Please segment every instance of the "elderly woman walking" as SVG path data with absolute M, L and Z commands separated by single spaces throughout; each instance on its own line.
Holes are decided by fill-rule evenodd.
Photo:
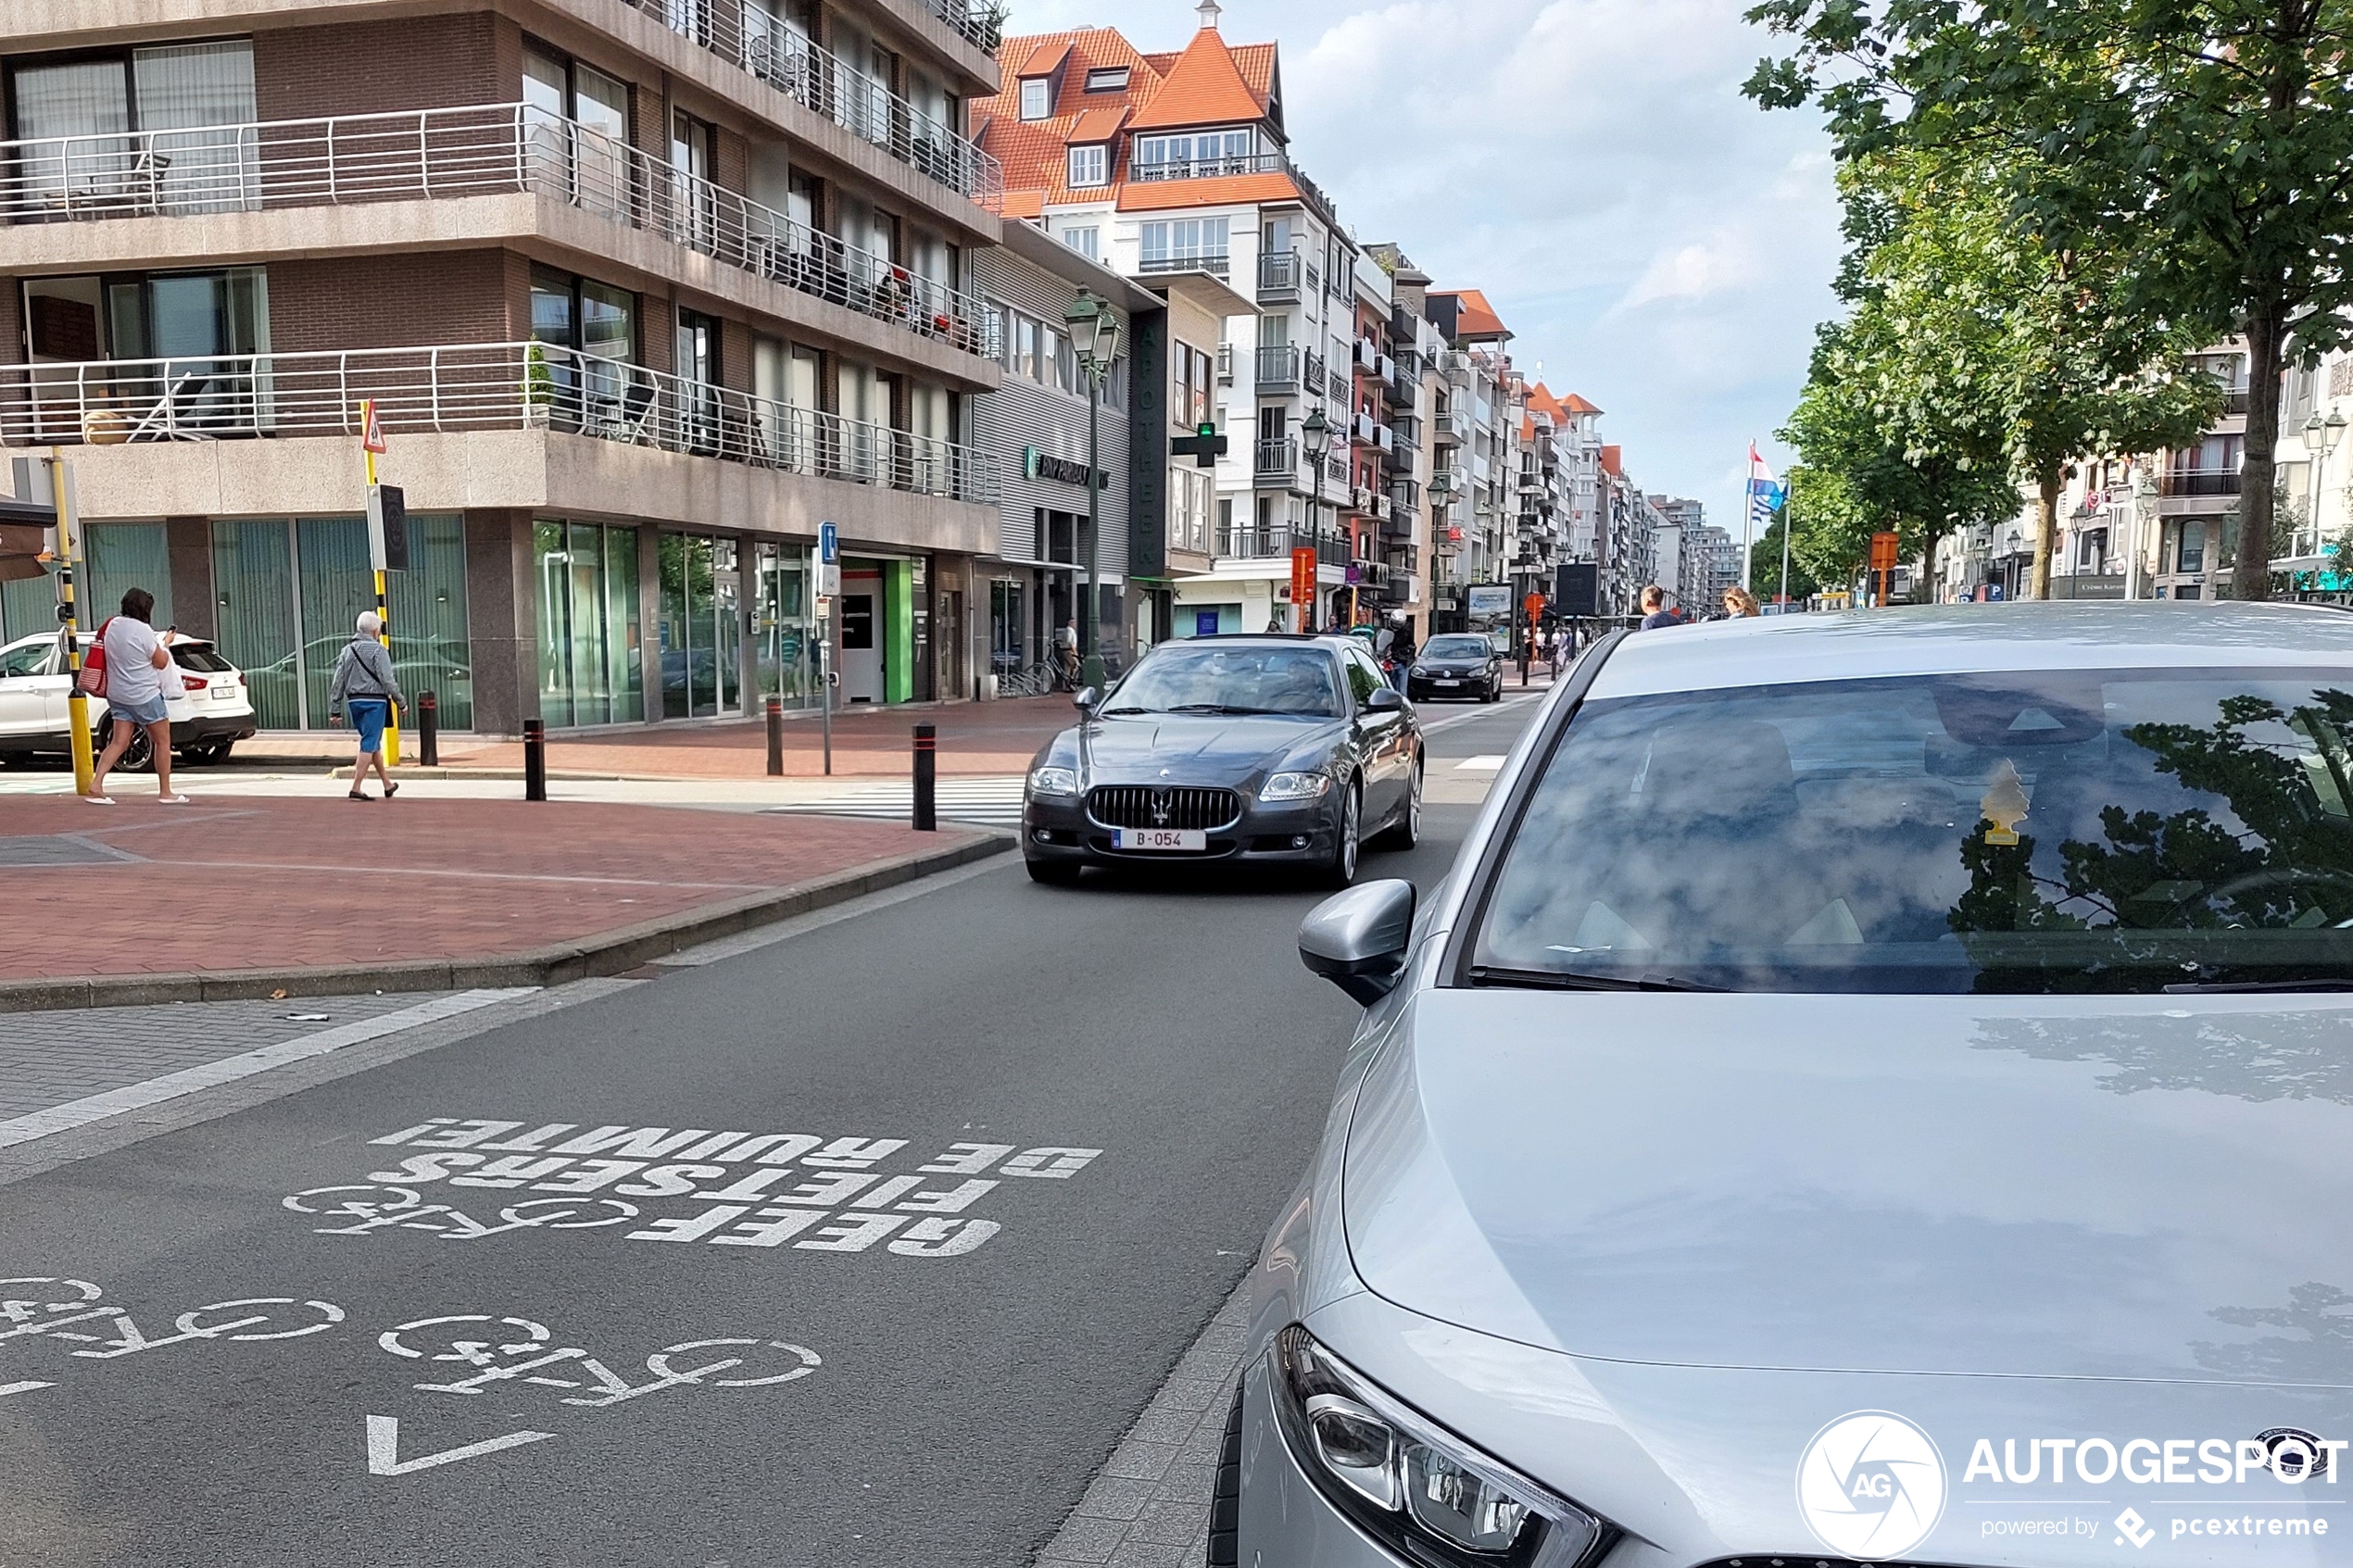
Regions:
M 384 732 L 394 712 L 407 707 L 389 654 L 379 638 L 383 621 L 373 611 L 359 614 L 355 635 L 342 649 L 334 666 L 328 696 L 331 718 L 339 721 L 347 709 L 359 739 L 349 799 L 371 800 L 362 787 L 371 765 L 382 783 L 385 800 L 395 797 L 399 786 L 392 780 L 382 758 Z

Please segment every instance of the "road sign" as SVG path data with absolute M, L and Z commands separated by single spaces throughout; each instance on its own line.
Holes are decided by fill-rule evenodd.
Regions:
M 1891 571 L 1898 565 L 1900 543 L 1898 534 L 1893 532 L 1879 532 L 1872 534 L 1870 547 L 1870 566 L 1874 571 Z
M 1312 547 L 1297 547 L 1291 551 L 1291 583 L 1292 604 L 1312 607 L 1315 594 L 1317 576 L 1317 551 Z
M 387 450 L 374 399 L 361 400 L 359 405 L 362 447 L 365 452 L 384 456 Z
M 1556 600 L 1561 613 L 1571 616 L 1592 616 L 1598 613 L 1598 563 L 1564 563 L 1555 569 Z
M 821 601 L 838 596 L 841 591 L 841 569 L 837 560 L 820 563 L 817 569 L 816 593 Z
M 838 533 L 837 525 L 831 521 L 822 521 L 819 530 L 819 560 L 822 565 L 837 565 L 839 558 Z
M 397 485 L 371 486 L 368 509 L 371 551 L 376 571 L 409 571 L 409 553 L 406 527 L 405 490 Z

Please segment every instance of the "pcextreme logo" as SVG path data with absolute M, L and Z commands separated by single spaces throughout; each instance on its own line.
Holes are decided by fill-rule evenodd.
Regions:
M 1923 1429 L 1904 1417 L 1883 1411 L 1864 1411 L 1839 1416 L 1818 1432 L 1805 1449 L 1797 1468 L 1796 1490 L 1799 1511 L 1817 1537 L 1833 1553 L 1862 1562 L 1881 1562 L 1908 1552 L 1932 1534 L 1944 1512 L 1948 1492 L 1947 1471 L 1937 1446 Z

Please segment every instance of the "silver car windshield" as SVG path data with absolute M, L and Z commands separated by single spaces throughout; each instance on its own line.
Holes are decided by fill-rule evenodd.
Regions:
M 1162 645 L 1114 688 L 1100 710 L 1106 715 L 1151 713 L 1262 714 L 1335 719 L 1342 714 L 1333 658 L 1325 650 L 1312 646 Z
M 1465 635 L 1447 635 L 1432 638 L 1425 646 L 1422 657 L 1426 660 L 1457 660 L 1484 661 L 1492 651 L 1485 637 Z
M 1836 991 L 2043 993 L 2326 987 L 2353 984 L 2352 682 L 2332 672 L 2151 671 L 1932 677 L 1735 689 L 1592 702 L 1578 713 L 1546 768 L 1497 872 L 1472 949 L 1473 978 L 1483 983 Z

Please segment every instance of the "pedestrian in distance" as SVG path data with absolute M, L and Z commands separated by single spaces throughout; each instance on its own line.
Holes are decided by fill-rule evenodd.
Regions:
M 1682 617 L 1667 607 L 1666 591 L 1657 584 L 1643 587 L 1640 600 L 1643 615 L 1641 624 L 1641 630 L 1655 630 L 1684 624 Z
M 1391 641 L 1392 682 L 1401 694 L 1406 690 L 1411 669 L 1416 660 L 1417 651 L 1410 623 L 1401 612 L 1393 617 L 1394 633 Z
M 389 800 L 398 790 L 383 761 L 384 733 L 394 713 L 406 709 L 406 700 L 397 681 L 390 655 L 379 638 L 383 622 L 373 611 L 364 611 L 357 618 L 355 636 L 341 650 L 333 669 L 328 696 L 331 721 L 341 723 L 346 710 L 359 739 L 349 799 L 370 800 L 363 786 L 371 766 L 383 785 L 384 798 Z
M 1761 616 L 1760 603 L 1749 590 L 1740 584 L 1731 584 L 1723 591 L 1722 601 L 1725 614 L 1728 619 L 1754 618 Z
M 1057 665 L 1065 683 L 1075 689 L 1079 672 L 1078 639 L 1075 620 L 1066 620 L 1052 634 Z
M 99 627 L 98 641 L 112 734 L 95 763 L 92 793 L 84 797 L 94 805 L 113 805 L 106 791 L 107 777 L 132 744 L 138 729 L 145 729 L 161 804 L 188 804 L 188 797 L 173 791 L 170 775 L 171 747 L 168 701 L 185 691 L 175 663 L 152 627 L 153 595 L 136 586 L 123 594 L 119 613 Z

